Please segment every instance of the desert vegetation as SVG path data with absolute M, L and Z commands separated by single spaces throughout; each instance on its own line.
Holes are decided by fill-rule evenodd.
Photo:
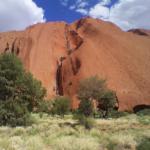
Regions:
M 52 116 L 44 113 L 42 117 L 38 114 L 32 114 L 32 118 L 34 118 L 34 122 L 31 126 L 25 127 L 17 127 L 13 128 L 5 126 L 0 127 L 0 150 L 17 150 L 21 149 L 26 150 L 50 150 L 48 149 L 56 150 L 87 150 L 123 150 L 148 150 L 150 145 L 150 116 L 139 116 L 135 114 L 129 114 L 123 117 L 116 119 L 94 119 L 95 123 L 94 127 L 90 130 L 85 129 L 82 125 L 78 123 L 78 120 L 74 119 L 72 115 L 65 115 L 64 118 L 57 116 L 59 115 Z
M 115 109 L 115 105 L 117 104 L 117 98 L 114 91 L 111 90 L 107 88 L 106 81 L 102 79 L 100 79 L 96 76 L 94 76 L 86 79 L 80 82 L 79 88 L 78 91 L 78 97 L 80 101 L 79 108 L 79 112 L 86 116 L 90 116 L 93 115 L 94 110 L 101 113 L 102 115 L 101 117 L 105 118 L 108 117 L 109 113 L 111 113 L 111 111 Z M 94 106 L 94 102 L 95 104 L 95 109 Z
M 16 126 L 27 125 L 31 123 L 30 113 L 33 111 L 34 107 L 37 107 L 39 102 L 43 99 L 46 93 L 46 91 L 42 86 L 41 82 L 37 80 L 33 77 L 31 73 L 26 72 L 20 59 L 14 54 L 9 53 L 5 53 L 0 55 L 0 125 L 6 125 L 15 127 Z
M 34 78 L 31 73 L 26 72 L 19 58 L 15 54 L 5 53 L 0 55 L 0 129 L 0 150 L 17 150 L 21 149 L 26 150 L 45 150 L 49 149 L 56 150 L 119 150 L 148 150 L 150 147 L 150 111 L 148 108 L 135 112 L 137 113 L 119 112 L 117 110 L 117 97 L 114 91 L 108 88 L 105 80 L 98 78 L 97 76 L 91 77 L 81 81 L 79 87 L 77 94 L 78 98 L 80 101 L 79 108 L 75 110 L 71 110 L 71 98 L 63 96 L 58 96 L 50 100 L 46 100 L 46 90 L 42 86 L 41 82 Z

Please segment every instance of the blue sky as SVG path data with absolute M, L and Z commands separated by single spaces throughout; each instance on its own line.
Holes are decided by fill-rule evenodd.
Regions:
M 134 28 L 141 28 L 150 29 L 150 0 L 0 0 L 0 32 L 8 31 L 13 30 L 23 30 L 29 26 L 37 23 L 41 23 L 51 21 L 65 21 L 70 23 L 84 16 L 89 16 L 94 18 L 98 18 L 103 20 L 112 22 L 124 30 L 128 30 Z
M 43 8 L 45 12 L 44 12 L 46 20 L 49 21 L 60 21 L 62 20 L 67 22 L 70 23 L 84 16 L 87 16 L 85 15 L 80 13 L 73 10 L 69 9 L 69 7 L 75 5 L 75 2 L 78 0 L 69 0 L 67 4 L 66 5 L 64 4 L 63 6 L 63 0 L 62 1 L 60 0 L 34 0 L 38 6 Z M 95 5 L 99 2 L 101 1 L 97 0 L 89 0 L 89 2 L 87 6 L 85 7 L 88 9 L 89 9 Z M 110 4 L 106 5 L 109 7 L 110 7 L 115 4 L 118 0 L 112 0 Z
M 60 21 L 62 20 L 68 22 L 72 22 L 77 19 L 81 17 L 82 15 L 79 13 L 77 13 L 68 9 L 68 7 L 63 6 L 60 2 L 60 0 L 34 0 L 37 4 L 39 6 L 43 8 L 45 12 L 44 12 L 46 20 L 49 21 Z

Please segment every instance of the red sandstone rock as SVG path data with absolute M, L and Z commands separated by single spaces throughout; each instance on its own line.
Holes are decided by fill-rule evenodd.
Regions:
M 150 40 L 149 36 L 143 36 L 123 31 L 112 23 L 90 18 L 85 18 L 68 25 L 64 22 L 59 22 L 39 24 L 29 27 L 25 31 L 0 33 L 0 52 L 8 51 L 16 53 L 22 60 L 27 70 L 31 71 L 36 78 L 42 81 L 43 85 L 47 88 L 49 98 L 57 94 L 72 96 L 73 102 L 72 101 L 73 107 L 77 107 L 78 102 L 76 97 L 76 93 L 78 86 L 80 80 L 97 74 L 99 77 L 107 79 L 108 86 L 112 89 L 116 91 L 119 102 L 119 110 L 132 110 L 137 105 L 150 105 Z
M 146 36 L 150 36 L 150 31 L 149 30 L 141 29 L 132 29 L 127 32 L 132 32 L 138 35 Z

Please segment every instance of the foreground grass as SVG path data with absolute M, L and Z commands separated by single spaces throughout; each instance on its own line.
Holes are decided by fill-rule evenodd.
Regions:
M 96 124 L 94 128 L 90 130 L 86 130 L 83 126 L 77 124 L 77 121 L 72 119 L 72 116 L 67 116 L 63 119 L 56 117 L 47 116 L 46 113 L 42 118 L 37 114 L 33 114 L 34 120 L 35 118 L 35 123 L 31 126 L 25 128 L 23 127 L 12 128 L 8 127 L 0 127 L 0 150 L 136 150 L 140 150 L 140 146 L 138 147 L 143 139 L 147 139 L 148 146 L 145 146 L 146 150 L 150 149 L 149 145 L 150 133 L 150 116 L 137 116 L 133 114 L 128 116 L 117 119 L 106 120 L 100 119 L 96 119 Z M 141 150 L 144 150 L 142 146 Z

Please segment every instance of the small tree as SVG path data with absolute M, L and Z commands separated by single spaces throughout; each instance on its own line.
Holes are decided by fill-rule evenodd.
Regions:
M 109 114 L 114 109 L 117 102 L 116 96 L 115 92 L 110 90 L 106 90 L 103 94 L 98 100 L 98 107 L 99 111 L 101 111 L 104 118 L 106 118 Z
M 40 101 L 37 108 L 36 107 L 36 112 L 39 113 L 44 113 L 51 114 L 52 113 L 53 103 L 51 100 L 43 100 L 41 101 Z
M 43 100 L 46 95 L 46 89 L 42 87 L 42 83 L 36 79 L 35 79 L 31 73 L 26 73 L 22 82 L 22 85 L 21 85 L 23 88 L 21 92 L 22 92 L 22 97 L 21 95 L 22 99 L 23 99 L 28 102 L 28 109 L 30 112 L 33 111 L 33 108 L 38 107 L 39 104 L 42 100 L 43 102 Z
M 62 116 L 63 118 L 65 114 L 69 112 L 70 106 L 70 99 L 66 97 L 60 96 L 58 97 L 56 97 L 53 101 L 51 112 L 52 114 L 56 114 Z
M 80 83 L 78 91 L 78 96 L 79 100 L 83 100 L 86 99 L 90 100 L 97 99 L 101 96 L 102 96 L 106 87 L 105 80 L 101 79 L 100 80 L 97 76 L 93 76 L 95 77 L 92 77 L 82 80 Z
M 79 108 L 79 112 L 80 112 L 85 115 L 88 116 L 92 115 L 94 110 L 93 109 L 93 100 L 97 100 L 98 98 L 102 96 L 105 89 L 105 80 L 102 80 L 100 79 L 96 76 L 92 77 L 91 77 L 84 80 L 80 82 L 79 88 L 78 91 L 78 97 L 80 101 Z
M 102 112 L 103 112 L 103 117 L 105 117 L 107 116 L 109 111 L 114 108 L 115 105 L 117 101 L 116 102 L 116 97 L 115 93 L 107 88 L 105 80 L 99 79 L 96 75 L 95 77 L 91 77 L 82 81 L 81 82 L 79 86 L 78 93 L 78 97 L 80 101 L 79 108 L 79 112 L 87 116 L 91 116 L 89 115 L 93 114 L 93 103 L 95 99 L 98 104 L 98 110 Z
M 84 99 L 80 101 L 79 108 L 79 113 L 86 115 L 84 116 L 88 116 L 92 115 L 93 111 L 93 102 L 92 101 L 87 99 Z
M 45 95 L 45 90 L 41 85 L 41 83 L 34 78 L 31 74 L 26 72 L 21 61 L 15 54 L 9 53 L 5 53 L 0 55 L 0 125 L 9 125 L 13 126 L 22 125 L 26 125 L 28 120 L 29 120 L 30 112 L 34 110 L 32 109 L 37 105 L 39 101 L 43 99 Z

